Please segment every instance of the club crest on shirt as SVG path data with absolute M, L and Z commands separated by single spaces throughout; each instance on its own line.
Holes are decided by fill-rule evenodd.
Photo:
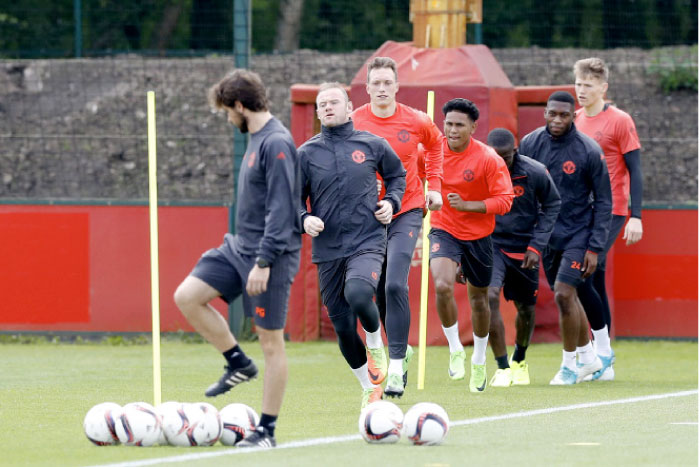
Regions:
M 433 243 L 431 249 L 432 252 L 436 252 L 439 251 L 440 247 L 440 244 L 438 243 Z
M 514 193 L 516 197 L 522 196 L 524 194 L 525 190 L 523 186 L 519 185 L 514 185 L 513 188 Z
M 576 166 L 574 162 L 569 160 L 569 161 L 564 162 L 562 166 L 562 170 L 567 174 L 571 175 L 572 174 L 576 171 Z
M 603 138 L 603 133 L 600 131 L 596 131 L 594 135 L 594 137 L 595 141 L 600 143 L 600 142 Z
M 397 138 L 400 142 L 405 143 L 409 141 L 410 137 L 410 135 L 408 131 L 404 129 L 405 130 L 400 130 L 397 134 Z
M 249 168 L 254 166 L 255 161 L 256 157 L 256 153 L 254 152 L 253 152 L 249 154 L 248 158 L 248 162 L 247 164 Z
M 470 182 L 474 179 L 474 174 L 472 170 L 468 169 L 463 172 L 463 177 L 465 181 Z
M 363 163 L 366 159 L 366 157 L 365 153 L 359 150 L 355 150 L 352 154 L 351 156 L 354 162 L 358 164 L 359 164 Z

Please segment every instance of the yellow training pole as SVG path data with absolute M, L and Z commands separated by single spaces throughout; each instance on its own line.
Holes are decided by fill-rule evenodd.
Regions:
M 425 373 L 425 362 L 427 331 L 427 314 L 428 298 L 429 276 L 429 247 L 428 232 L 430 229 L 430 210 L 423 219 L 422 230 L 421 280 L 420 303 L 419 332 L 419 350 L 417 388 L 419 390 L 424 389 Z M 427 113 L 432 121 L 434 117 L 434 91 L 430 90 L 427 96 Z M 424 185 L 424 192 L 427 197 L 427 179 Z
M 154 406 L 161 404 L 161 372 L 160 349 L 159 287 L 158 230 L 158 205 L 156 167 L 156 131 L 155 108 L 155 95 L 153 91 L 147 91 L 148 149 L 149 185 L 149 218 L 150 228 L 151 292 L 153 357 Z

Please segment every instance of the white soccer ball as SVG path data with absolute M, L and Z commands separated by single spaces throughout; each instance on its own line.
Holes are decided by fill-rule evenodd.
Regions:
M 163 429 L 168 443 L 177 446 L 210 446 L 216 443 L 221 436 L 223 430 L 220 416 L 216 408 L 208 403 L 202 402 L 198 403 L 184 403 L 168 406 L 163 409 Z
M 115 432 L 121 443 L 130 446 L 152 446 L 156 444 L 161 436 L 162 428 L 161 418 L 153 406 L 144 402 L 134 402 L 124 406 L 120 415 L 116 422 Z
M 180 404 L 180 402 L 174 401 L 166 401 L 168 402 L 163 402 L 156 407 L 156 411 L 161 418 L 161 423 L 164 419 L 164 414 L 169 411 L 175 410 L 176 411 Z M 165 430 L 163 425 L 163 429 L 161 430 L 161 434 L 158 440 L 158 445 L 167 445 L 169 444 L 165 435 Z
M 406 412 L 403 423 L 403 435 L 407 438 L 415 445 L 437 445 L 443 442 L 449 430 L 449 418 L 447 412 L 438 404 L 427 402 L 422 402 L 414 405 Z
M 93 406 L 86 414 L 83 425 L 86 437 L 94 444 L 100 446 L 119 444 L 119 440 L 115 431 L 115 421 L 119 416 L 122 409 L 120 405 L 112 402 L 105 402 Z
M 259 416 L 253 409 L 245 404 L 239 403 L 233 403 L 222 408 L 219 412 L 223 426 L 223 432 L 220 441 L 223 445 L 233 446 L 251 434 L 252 434 L 259 422 Z
M 370 404 L 362 410 L 359 418 L 358 425 L 360 433 L 365 441 L 372 444 L 388 444 L 398 442 L 401 436 L 401 429 L 404 416 L 400 408 L 392 402 L 380 400 Z

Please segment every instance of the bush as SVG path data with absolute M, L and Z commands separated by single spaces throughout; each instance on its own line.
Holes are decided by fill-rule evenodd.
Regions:
M 689 90 L 698 92 L 698 65 L 697 61 L 698 53 L 698 48 L 697 44 L 686 49 L 680 48 L 671 49 L 665 48 L 658 49 L 653 51 L 651 63 L 649 67 L 649 72 L 656 77 L 662 90 L 667 94 L 674 91 Z

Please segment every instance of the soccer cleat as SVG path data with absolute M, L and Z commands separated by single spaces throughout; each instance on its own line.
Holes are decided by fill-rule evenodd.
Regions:
M 383 390 L 381 386 L 374 386 L 376 387 L 365 389 L 364 388 L 363 393 L 361 405 L 361 409 L 364 409 L 368 405 L 372 403 L 383 399 Z
M 404 388 L 402 378 L 402 376 L 398 374 L 394 374 L 390 373 L 387 378 L 387 383 L 384 389 L 384 395 L 391 397 L 396 397 L 400 398 L 404 392 Z
M 235 386 L 240 383 L 248 381 L 257 377 L 258 369 L 252 359 L 250 363 L 247 367 L 231 369 L 228 365 L 224 366 L 225 372 L 218 382 L 214 383 L 204 392 L 207 397 L 214 397 L 227 392 Z
M 593 362 L 586 364 L 577 363 L 577 383 L 582 382 L 587 375 L 595 373 L 603 368 L 603 364 L 600 358 L 596 356 Z
M 505 369 L 498 369 L 490 381 L 489 385 L 493 387 L 510 387 L 512 384 L 512 372 L 510 367 Z
M 405 388 L 407 384 L 408 372 L 408 365 L 414 354 L 414 351 L 411 345 L 407 345 L 406 352 L 402 367 L 403 367 L 403 386 L 405 390 Z
M 602 363 L 602 368 L 594 373 L 593 372 L 592 379 L 593 381 L 602 380 L 602 376 L 608 369 L 612 370 L 612 366 L 615 361 L 615 353 L 611 350 L 611 355 L 606 357 L 607 356 L 598 355 L 598 356 Z M 614 370 L 608 372 L 608 380 L 614 380 Z M 609 376 L 612 375 L 612 377 Z
M 480 365 L 472 363 L 471 366 L 471 373 L 469 385 L 470 392 L 480 392 L 484 391 L 486 384 L 487 377 L 486 372 L 486 365 Z
M 464 379 L 465 375 L 465 368 L 466 354 L 464 350 L 459 351 L 450 353 L 450 360 L 448 370 L 449 377 L 454 380 L 459 380 Z
M 530 383 L 528 364 L 524 360 L 520 362 L 516 362 L 512 361 L 510 363 L 512 375 L 512 385 L 529 385 Z
M 572 385 L 577 383 L 577 372 L 563 365 L 560 369 L 550 382 L 550 385 Z
M 382 383 L 386 377 L 388 369 L 388 362 L 384 350 L 384 346 L 376 349 L 367 348 L 368 372 L 369 378 L 371 383 L 377 385 Z
M 257 426 L 254 432 L 244 439 L 236 444 L 237 447 L 245 448 L 248 447 L 270 448 L 276 446 L 276 441 L 274 437 L 269 433 L 267 429 L 262 426 Z

